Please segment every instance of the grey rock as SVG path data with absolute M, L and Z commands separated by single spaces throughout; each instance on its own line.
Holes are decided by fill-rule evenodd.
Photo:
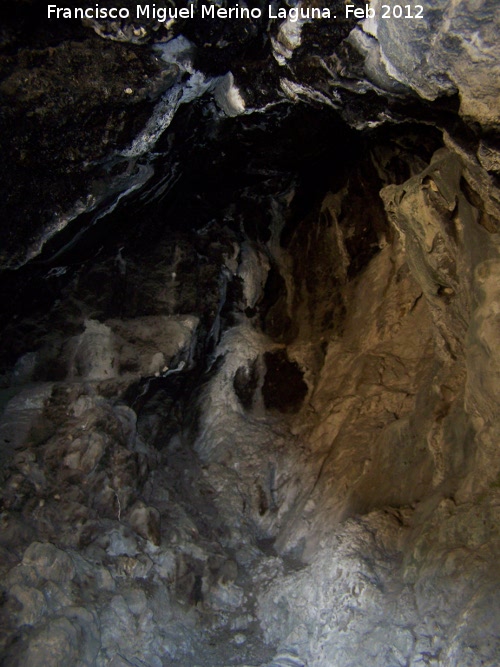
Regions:
M 75 572 L 75 568 L 71 557 L 65 552 L 59 549 L 50 543 L 33 542 L 26 550 L 23 557 L 23 565 L 31 566 L 35 569 L 39 576 L 56 583 L 67 583 L 73 579 Z
M 79 646 L 81 639 L 81 633 L 78 627 L 73 624 L 65 617 L 55 617 L 43 626 L 37 629 L 30 637 L 27 647 L 21 651 L 17 659 L 9 664 L 13 666 L 29 665 L 35 667 L 43 667 L 49 664 L 59 667 L 77 667 L 79 660 Z
M 0 418 L 0 442 L 2 446 L 0 450 L 0 456 L 5 457 L 6 452 L 11 452 L 27 443 L 31 432 L 41 418 L 46 403 L 52 393 L 52 384 L 40 384 L 24 389 L 10 400 L 4 408 Z
M 109 545 L 106 552 L 111 556 L 135 556 L 138 552 L 138 548 L 137 541 L 133 535 L 123 527 L 111 531 L 108 537 L 109 541 Z
M 145 506 L 144 503 L 140 503 L 131 509 L 129 517 L 129 523 L 135 532 L 145 539 L 150 541 L 154 546 L 159 546 L 161 542 L 161 519 L 159 511 L 156 508 Z
M 15 584 L 9 588 L 9 595 L 16 599 L 22 605 L 22 609 L 16 614 L 19 625 L 34 625 L 38 623 L 46 612 L 46 604 L 44 596 L 42 592 L 32 587 L 26 586 L 19 584 Z
M 365 29 L 376 36 L 380 47 L 381 59 L 387 73 L 395 80 L 411 88 L 424 98 L 432 100 L 437 97 L 458 92 L 460 99 L 460 112 L 464 118 L 479 123 L 486 128 L 498 127 L 498 116 L 500 49 L 496 36 L 497 28 L 500 22 L 500 9 L 494 0 L 469 1 L 431 0 L 422 4 L 422 19 L 406 20 L 394 17 L 381 19 L 381 0 L 371 4 L 378 18 L 370 21 Z
M 381 1 L 373 1 L 380 18 L 363 22 L 246 24 L 253 48 L 229 31 L 216 44 L 198 44 L 197 62 L 219 71 L 217 78 L 193 70 L 195 48 L 180 36 L 160 50 L 172 63 L 158 93 L 164 95 L 149 118 L 136 116 L 131 98 L 145 96 L 144 67 L 130 65 L 146 52 L 93 40 L 7 50 L 0 58 L 8 77 L 1 85 L 25 135 L 12 148 L 16 170 L 54 160 L 54 147 L 39 156 L 29 144 L 30 129 L 48 115 L 58 132 L 75 101 L 63 109 L 44 77 L 61 82 L 61 90 L 80 101 L 93 85 L 89 72 L 123 65 L 133 82 L 114 75 L 96 89 L 113 107 L 112 114 L 89 99 L 81 155 L 65 152 L 64 164 L 90 162 L 108 151 L 90 146 L 96 136 L 114 152 L 117 122 L 134 125 L 135 137 L 122 137 L 122 154 L 111 153 L 110 176 L 91 200 L 29 229 L 32 254 L 77 211 L 87 211 L 95 232 L 106 231 L 107 215 L 113 213 L 112 235 L 94 257 L 46 270 L 42 303 L 58 293 L 48 313 L 13 316 L 2 342 L 7 361 L 30 349 L 2 379 L 2 503 L 2 593 L 7 614 L 0 642 L 6 666 L 189 667 L 240 663 L 273 667 L 391 667 L 499 664 L 498 555 L 500 551 L 500 347 L 499 343 L 500 217 L 498 127 L 500 9 L 492 0 L 428 0 L 422 19 L 381 19 Z M 92 24 L 101 36 L 143 43 L 154 28 L 146 26 Z M 61 64 L 64 56 L 83 55 L 81 84 Z M 367 130 L 359 143 L 330 111 L 332 107 L 352 127 Z M 307 105 L 329 107 L 314 128 Z M 222 177 L 227 156 L 237 168 L 228 185 Z M 50 191 L 50 204 L 70 205 L 57 187 Z M 399 128 L 370 134 L 370 127 L 397 120 Z M 26 268 L 26 276 L 39 278 L 43 264 Z M 38 217 L 46 200 L 34 197 Z M 28 280 L 21 294 L 34 297 Z M 79 114 L 70 123 L 78 136 Z

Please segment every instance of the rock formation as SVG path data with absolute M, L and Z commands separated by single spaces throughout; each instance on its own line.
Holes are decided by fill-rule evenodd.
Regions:
M 496 667 L 500 662 L 500 312 L 500 114 L 500 9 L 494 0 L 426 0 L 408 5 L 415 18 L 399 17 L 396 2 L 382 3 L 353 3 L 360 18 L 339 2 L 276 3 L 273 8 L 331 8 L 331 19 L 269 19 L 267 2 L 248 2 L 256 11 L 251 19 L 201 19 L 202 2 L 193 2 L 195 17 L 164 22 L 131 13 L 129 19 L 50 19 L 39 0 L 3 2 L 0 99 L 3 144 L 0 349 L 1 575 L 0 656 L 5 667 L 292 667 Z

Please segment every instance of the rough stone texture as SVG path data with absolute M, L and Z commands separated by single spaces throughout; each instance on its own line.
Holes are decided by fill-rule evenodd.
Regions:
M 489 340 L 486 366 L 481 361 L 492 315 L 485 309 L 481 284 L 495 279 L 498 254 L 496 240 L 479 223 L 479 215 L 460 191 L 461 164 L 455 155 L 440 150 L 422 173 L 401 185 L 382 189 L 383 201 L 402 242 L 374 257 L 356 286 L 358 293 L 347 300 L 355 310 L 347 310 L 342 337 L 332 340 L 311 403 L 319 422 L 310 435 L 298 430 L 312 446 L 310 466 L 319 472 L 302 478 L 302 498 L 281 528 L 276 547 L 301 554 L 319 573 L 289 574 L 289 589 L 281 582 L 261 598 L 261 618 L 280 619 L 279 637 L 295 648 L 310 665 L 325 665 L 333 654 L 337 664 L 419 664 L 431 658 L 434 664 L 495 664 L 499 656 L 498 635 L 481 618 L 480 610 L 488 606 L 495 615 L 496 604 L 491 606 L 490 589 L 497 586 L 499 571 L 494 553 L 498 553 L 497 506 L 498 454 L 493 453 L 491 436 L 497 429 L 496 392 L 489 378 L 496 377 L 496 344 Z M 388 578 L 376 570 L 378 547 L 362 546 L 363 567 L 344 562 L 341 547 L 330 543 L 333 526 L 351 513 L 364 513 L 378 507 L 399 507 L 384 517 L 385 527 L 379 525 L 380 515 L 370 513 L 348 538 L 350 558 L 356 542 L 375 535 L 384 541 L 380 559 L 404 559 Z M 361 585 L 363 616 L 343 619 L 356 609 L 352 595 Z M 455 626 L 461 627 L 465 617 L 472 650 L 465 650 L 465 640 L 455 638 Z M 396 589 L 400 601 L 391 608 L 390 598 Z M 342 600 L 349 598 L 332 609 L 330 599 Z M 362 572 L 362 584 L 356 583 L 356 571 Z M 356 524 L 347 522 L 345 530 L 353 530 Z M 275 625 L 262 624 L 270 634 Z M 391 515 L 397 522 L 391 535 Z M 308 585 L 311 575 L 319 588 Z M 382 644 L 375 636 L 390 638 Z M 431 644 L 423 639 L 432 634 Z
M 422 4 L 422 18 L 404 19 L 393 16 L 394 8 L 399 3 L 377 0 L 370 5 L 375 11 L 376 18 L 365 21 L 363 30 L 374 37 L 380 50 L 380 63 L 390 77 L 414 90 L 421 97 L 431 100 L 443 95 L 460 94 L 460 114 L 468 121 L 479 124 L 487 130 L 498 129 L 499 120 L 497 111 L 500 97 L 499 76 L 500 48 L 497 37 L 498 25 L 500 21 L 500 9 L 494 0 L 428 0 Z M 392 8 L 387 19 L 382 18 L 382 3 Z M 419 13 L 416 7 L 411 6 L 412 15 Z
M 176 72 L 160 66 L 152 56 L 128 45 L 114 47 L 90 35 L 80 41 L 40 44 L 35 48 L 20 48 L 12 53 L 0 51 L 0 70 L 2 75 L 0 107 L 3 127 L 11 129 L 2 132 L 2 184 L 6 224 L 0 260 L 2 266 L 16 266 L 39 253 L 44 241 L 66 225 L 71 218 L 100 201 L 107 183 L 109 197 L 112 181 L 108 172 L 114 168 L 116 175 L 135 168 L 117 154 L 111 161 L 113 150 L 126 148 L 132 137 L 138 132 L 154 105 L 153 101 L 174 81 Z M 44 168 L 50 162 L 51 169 Z M 26 12 L 35 11 L 27 7 Z
M 343 2 L 326 3 L 338 19 L 320 21 L 215 21 L 197 20 L 175 21 L 168 27 L 154 20 L 69 22 L 46 19 L 46 6 L 38 0 L 25 0 L 26 14 L 33 11 L 36 31 L 16 3 L 3 3 L 5 44 L 0 53 L 2 120 L 11 130 L 2 134 L 4 160 L 5 220 L 2 266 L 16 267 L 40 253 L 59 230 L 98 218 L 122 197 L 142 187 L 157 169 L 156 158 L 147 154 L 154 139 L 161 136 L 179 106 L 212 91 L 220 109 L 210 108 L 213 120 L 221 113 L 232 115 L 281 103 L 284 98 L 335 108 L 352 127 L 364 128 L 414 115 L 431 117 L 441 126 L 448 111 L 455 111 L 453 96 L 460 96 L 460 115 L 475 128 L 497 132 L 499 46 L 495 37 L 500 12 L 494 0 L 426 1 L 422 19 L 381 19 L 381 1 L 373 3 L 377 18 L 360 23 L 346 18 Z M 150 42 L 162 44 L 179 33 L 188 38 L 191 64 L 186 71 L 186 53 L 176 47 L 152 52 Z M 495 170 L 499 155 L 485 137 L 478 153 L 487 170 Z M 437 111 L 419 100 L 444 99 Z M 182 92 L 186 77 L 189 81 L 185 97 Z M 52 164 L 52 170 L 43 170 L 46 160 Z M 126 2 L 134 11 L 136 3 Z
M 496 664 L 499 654 L 496 602 L 490 594 L 499 581 L 497 407 L 496 308 L 498 257 L 496 238 L 482 223 L 482 214 L 463 191 L 467 166 L 446 147 L 433 154 L 411 137 L 375 147 L 303 215 L 299 196 L 285 192 L 270 205 L 275 225 L 267 239 L 245 239 L 242 253 L 232 233 L 209 254 L 213 276 L 231 274 L 251 284 L 231 291 L 225 282 L 213 280 L 206 315 L 155 315 L 105 318 L 107 294 L 94 295 L 83 274 L 64 290 L 64 299 L 47 318 L 59 327 L 43 339 L 41 348 L 17 364 L 10 390 L 19 392 L 4 412 L 6 424 L 35 391 L 24 387 L 46 379 L 59 355 L 62 362 L 51 384 L 34 384 L 42 393 L 29 428 L 19 431 L 4 478 L 2 548 L 13 553 L 4 564 L 6 602 L 2 646 L 8 665 L 43 662 L 49 650 L 61 664 L 219 665 L 239 654 L 241 665 L 342 665 Z M 149 312 L 197 307 L 189 286 L 191 266 L 173 262 L 185 287 L 165 299 L 163 277 L 172 271 L 172 249 L 162 245 L 166 264 L 159 280 L 138 269 L 138 257 L 129 265 L 148 285 Z M 193 395 L 190 365 L 201 363 L 195 349 L 204 344 L 212 348 L 212 369 Z M 177 355 L 171 374 L 151 363 L 160 352 L 165 362 Z M 69 312 L 83 333 L 63 324 L 60 312 Z M 281 397 L 289 396 L 290 409 L 275 411 Z M 91 271 L 110 272 L 112 264 L 98 262 Z M 293 323 L 284 341 L 279 321 Z M 101 319 L 84 319 L 92 306 Z M 362 217 L 356 199 L 362 193 L 365 201 Z M 86 300 L 75 312 L 75 295 Z M 233 320 L 222 313 L 233 307 Z M 116 401 L 116 391 L 130 403 Z
M 500 662 L 499 603 L 500 506 L 498 301 L 500 297 L 497 105 L 498 11 L 491 3 L 432 0 L 422 21 L 355 22 L 246 25 L 240 38 L 220 24 L 183 26 L 193 45 L 182 38 L 162 48 L 163 65 L 154 64 L 147 42 L 166 35 L 144 26 L 92 24 L 107 43 L 74 26 L 59 33 L 53 27 L 24 38 L 6 23 L 7 45 L 1 55 L 8 120 L 27 111 L 40 120 L 47 145 L 39 160 L 57 159 L 48 199 L 64 211 L 89 185 L 75 157 L 76 182 L 65 191 L 60 172 L 69 161 L 68 133 L 51 131 L 88 95 L 93 132 L 74 142 L 87 159 L 109 159 L 113 148 L 127 146 L 109 180 L 97 174 L 99 203 L 69 227 L 37 261 L 0 277 L 5 301 L 0 339 L 2 377 L 0 563 L 1 584 L 0 651 L 3 665 L 199 667 L 230 665 L 272 667 L 497 666 Z M 14 189 L 10 203 L 28 226 L 9 238 L 9 266 L 20 263 L 32 241 L 33 197 L 20 206 L 26 174 L 39 173 L 9 152 Z M 114 124 L 127 104 L 117 93 L 126 76 L 153 78 L 130 97 L 130 126 Z M 38 125 L 30 122 L 27 136 L 12 133 L 11 150 L 31 139 Z M 108 63 L 112 98 L 93 68 Z M 67 81 L 79 61 L 93 63 L 81 80 Z M 50 93 L 60 90 L 76 95 L 55 104 Z M 407 123 L 375 131 L 374 126 L 404 119 Z M 105 142 L 99 132 L 111 122 Z

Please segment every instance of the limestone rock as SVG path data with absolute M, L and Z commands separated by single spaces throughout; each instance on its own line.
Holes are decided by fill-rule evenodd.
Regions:
M 460 97 L 460 113 L 467 120 L 476 122 L 489 129 L 498 127 L 498 116 L 497 112 L 500 90 L 498 85 L 500 54 L 496 32 L 500 19 L 500 10 L 494 0 L 481 0 L 477 2 L 442 0 L 431 0 L 419 6 L 411 6 L 411 13 L 421 13 L 422 17 L 406 20 L 395 16 L 393 5 L 387 5 L 389 18 L 382 18 L 382 2 L 378 0 L 372 6 L 377 17 L 366 22 L 365 31 L 377 38 L 382 62 L 386 72 L 394 79 L 413 89 L 423 98 L 433 100 L 440 96 L 458 93 Z
M 74 576 L 75 567 L 72 561 L 68 554 L 49 543 L 45 543 L 33 542 L 24 553 L 23 560 L 23 565 L 29 565 L 34 567 L 40 577 L 56 583 L 64 583 L 70 581 Z
M 499 9 L 493 0 L 428 0 L 421 19 L 398 18 L 398 3 L 388 5 L 392 18 L 382 18 L 382 1 L 371 2 L 376 19 L 345 18 L 344 2 L 333 0 L 336 20 L 177 20 L 165 27 L 153 19 L 107 22 L 31 21 L 40 14 L 37 0 L 9 4 L 0 24 L 1 118 L 4 247 L 1 261 L 13 269 L 0 274 L 1 509 L 0 524 L 0 595 L 5 606 L 0 635 L 1 662 L 6 665 L 195 667 L 234 664 L 268 667 L 400 667 L 500 664 L 498 589 L 500 541 L 499 151 L 498 147 Z
M 129 517 L 129 523 L 136 533 L 156 546 L 159 546 L 161 542 L 161 521 L 159 511 L 153 507 L 147 507 L 142 503 L 138 503 L 131 509 Z

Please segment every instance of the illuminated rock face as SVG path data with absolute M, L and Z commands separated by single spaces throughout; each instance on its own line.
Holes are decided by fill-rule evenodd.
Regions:
M 498 106 L 498 87 L 492 83 L 492 77 L 498 78 L 498 64 L 500 60 L 500 49 L 496 35 L 500 14 L 498 4 L 489 0 L 480 0 L 476 2 L 450 2 L 446 0 L 431 0 L 420 5 L 421 10 L 415 7 L 398 9 L 387 7 L 383 10 L 380 2 L 373 3 L 377 19 L 371 20 L 364 30 L 376 38 L 380 51 L 380 60 L 387 73 L 393 78 L 414 90 L 423 98 L 433 100 L 440 96 L 458 93 L 460 98 L 460 113 L 468 122 L 480 124 L 484 129 L 493 130 L 498 129 L 499 119 L 495 110 Z M 392 17 L 400 13 L 404 16 L 421 14 L 421 19 L 396 20 Z
M 0 58 L 12 127 L 5 160 L 7 225 L 22 221 L 5 239 L 2 274 L 0 454 L 2 489 L 0 653 L 5 666 L 220 666 L 287 667 L 497 666 L 500 662 L 500 553 L 499 224 L 497 114 L 498 10 L 492 3 L 431 1 L 422 20 L 315 23 L 248 23 L 240 33 L 230 24 L 180 23 L 185 34 L 151 52 L 154 36 L 175 36 L 150 22 L 86 27 L 46 24 L 37 32 L 5 22 L 6 48 Z M 56 103 L 49 94 L 66 91 Z

